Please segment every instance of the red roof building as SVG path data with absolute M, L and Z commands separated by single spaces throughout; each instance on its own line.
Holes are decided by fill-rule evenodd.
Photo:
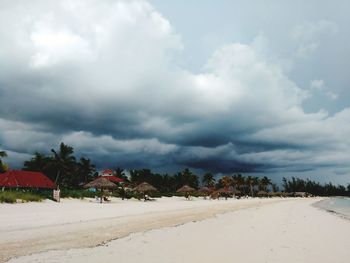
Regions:
M 105 175 L 113 175 L 113 170 L 109 169 L 104 169 L 106 170 L 103 170 L 102 174 Z
M 0 187 L 29 188 L 47 188 L 52 189 L 56 188 L 56 185 L 46 176 L 42 173 L 40 172 L 36 172 L 16 170 L 12 170 L 2 174 L 0 174 Z
M 123 183 L 124 181 L 124 180 L 115 176 L 103 176 L 101 177 L 105 178 L 114 183 Z

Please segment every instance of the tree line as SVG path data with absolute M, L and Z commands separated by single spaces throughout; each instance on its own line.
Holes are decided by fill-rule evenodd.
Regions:
M 342 185 L 335 185 L 331 183 L 321 184 L 318 182 L 312 181 L 308 179 L 305 180 L 303 179 L 293 177 L 290 179 L 283 178 L 283 188 L 284 188 L 286 192 L 305 192 L 310 193 L 314 195 L 321 196 L 350 196 L 350 185 L 349 183 L 346 187 Z
M 244 176 L 239 173 L 232 175 L 227 175 L 217 179 L 212 173 L 208 172 L 203 175 L 200 181 L 200 177 L 187 168 L 172 175 L 155 173 L 148 169 L 133 169 L 129 170 L 130 177 L 126 176 L 126 171 L 120 167 L 116 167 L 113 171 L 114 175 L 124 180 L 126 184 L 132 187 L 143 182 L 147 182 L 155 187 L 161 192 L 165 193 L 174 192 L 185 184 L 197 189 L 201 186 L 218 189 L 225 187 L 230 188 L 235 191 L 239 191 L 243 194 L 252 196 L 256 195 L 258 191 L 267 191 L 277 192 L 281 189 L 271 181 L 271 179 L 265 176 L 261 178 L 250 176 Z M 61 142 L 58 150 L 52 149 L 49 155 L 36 152 L 32 158 L 24 162 L 22 170 L 42 172 L 58 185 L 62 188 L 71 189 L 77 189 L 98 176 L 95 165 L 87 158 L 82 157 L 78 159 L 74 154 L 74 148 Z M 317 182 L 295 178 L 288 179 L 283 178 L 282 186 L 285 192 L 307 192 L 314 195 L 329 196 L 341 195 L 346 196 L 350 196 L 350 183 L 347 187 L 340 185 L 334 185 L 330 183 L 323 185 Z M 6 171 L 7 167 L 1 158 L 5 158 L 7 155 L 5 151 L 0 151 L 0 172 Z

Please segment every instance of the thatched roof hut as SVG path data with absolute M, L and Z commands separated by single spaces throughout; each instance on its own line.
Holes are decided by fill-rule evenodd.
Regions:
M 199 194 L 204 197 L 205 200 L 206 198 L 206 197 L 210 195 L 213 191 L 214 190 L 207 187 L 201 187 L 198 191 Z
M 150 184 L 146 182 L 144 182 L 140 184 L 133 188 L 133 191 L 135 191 L 143 193 L 152 192 L 157 191 L 157 188 L 156 188 Z
M 197 190 L 187 185 L 185 185 L 183 186 L 176 191 L 179 193 L 188 193 L 196 191 Z
M 222 194 L 232 194 L 235 192 L 231 189 L 226 187 L 222 187 L 224 188 L 221 188 L 214 192 L 216 192 Z
M 202 187 L 197 191 L 204 194 L 206 194 L 210 193 L 214 190 L 209 189 L 211 188 L 206 187 Z
M 84 185 L 84 188 L 88 188 L 105 189 L 113 189 L 118 187 L 112 182 L 105 178 L 101 177 L 98 178 Z
M 294 196 L 297 197 L 307 197 L 307 193 L 305 192 L 294 192 Z
M 103 189 L 113 189 L 117 188 L 117 185 L 116 185 L 112 182 L 105 178 L 101 177 L 98 178 L 84 185 L 84 188 L 94 188 L 99 189 L 101 190 L 100 203 L 102 203 L 103 195 Z

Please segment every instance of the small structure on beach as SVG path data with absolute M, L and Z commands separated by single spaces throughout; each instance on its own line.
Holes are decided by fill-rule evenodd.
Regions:
M 124 180 L 120 178 L 115 176 L 113 170 L 111 169 L 105 169 L 105 171 L 104 169 L 100 175 L 100 177 L 106 178 L 107 179 L 112 182 L 117 184 L 125 182 L 124 181 Z
M 133 188 L 133 191 L 142 192 L 140 193 L 145 193 L 150 192 L 157 191 L 157 188 L 156 188 L 150 184 L 146 182 L 144 182 L 140 184 Z
M 133 192 L 134 191 L 142 193 L 145 201 L 147 200 L 147 193 L 153 192 L 157 191 L 157 188 L 156 188 L 150 184 L 146 182 L 144 182 L 140 184 L 133 188 Z
M 99 189 L 101 190 L 100 203 L 102 203 L 103 195 L 103 190 L 110 189 L 114 189 L 118 187 L 112 182 L 107 179 L 102 177 L 98 177 L 98 178 L 90 182 L 85 185 L 84 184 L 84 188 L 94 188 Z
M 47 176 L 40 172 L 25 171 L 17 170 L 13 170 L 0 174 L 0 187 L 13 188 L 37 188 L 52 189 L 56 188 L 56 186 L 53 181 L 50 180 Z
M 199 194 L 204 197 L 205 200 L 206 198 L 206 197 L 210 195 L 213 191 L 213 190 L 207 187 L 201 187 L 198 191 Z
M 186 199 L 189 199 L 190 198 L 190 194 L 196 191 L 197 190 L 187 185 L 185 185 L 183 186 L 176 191 L 179 193 L 181 193 L 185 195 Z
M 308 193 L 304 192 L 294 192 L 294 197 L 307 197 L 308 195 Z
M 229 196 L 232 196 L 234 192 L 231 188 L 227 187 L 224 187 L 219 189 L 214 192 L 213 191 L 213 195 L 214 197 L 218 197 L 222 196 L 225 197 L 226 200 Z

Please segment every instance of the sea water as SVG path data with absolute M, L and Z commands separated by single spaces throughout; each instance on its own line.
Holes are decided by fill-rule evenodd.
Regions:
M 339 214 L 349 219 L 350 221 L 350 198 L 344 197 L 338 197 L 336 198 L 332 198 L 320 201 L 315 204 L 315 206 L 325 210 Z

